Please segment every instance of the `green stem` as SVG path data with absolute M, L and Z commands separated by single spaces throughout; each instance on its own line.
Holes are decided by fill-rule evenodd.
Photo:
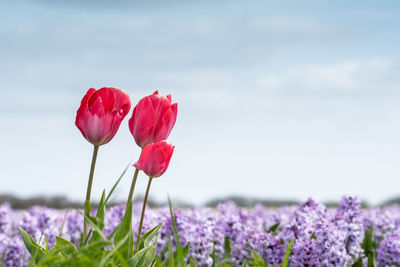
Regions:
M 90 199 L 92 186 L 94 173 L 99 146 L 98 145 L 94 145 L 94 149 L 93 152 L 91 165 L 88 183 L 86 197 L 84 208 L 85 210 L 85 214 L 88 215 L 90 214 Z M 82 237 L 86 238 L 88 229 L 87 230 L 88 227 L 86 217 L 84 220 L 84 236 Z
M 132 200 L 132 199 L 136 183 L 139 171 L 139 170 L 140 169 L 136 168 L 132 181 L 132 183 L 130 188 L 129 197 L 128 195 L 127 206 Z
M 135 253 L 138 252 L 140 242 L 142 226 L 143 226 L 143 222 L 144 218 L 145 210 L 148 198 L 150 188 L 153 177 L 150 177 L 149 175 L 149 179 L 147 187 L 143 204 L 140 221 L 137 238 L 136 244 Z

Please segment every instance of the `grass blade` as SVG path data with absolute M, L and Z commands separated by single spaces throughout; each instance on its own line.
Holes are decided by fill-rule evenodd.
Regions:
M 179 267 L 184 267 L 186 266 L 184 258 L 184 254 L 182 248 L 181 248 L 178 234 L 177 230 L 176 221 L 173 212 L 172 208 L 172 204 L 170 198 L 168 198 L 170 214 L 172 223 L 174 236 L 176 243 L 176 249 L 177 259 L 177 263 Z
M 289 240 L 286 250 L 284 258 L 282 265 L 282 267 L 288 267 L 289 265 L 289 260 L 292 248 L 293 242 L 292 238 L 291 240 Z
M 131 160 L 124 170 L 120 176 L 114 184 L 112 188 L 106 198 L 105 203 L 106 204 L 107 204 L 109 199 L 113 193 L 119 183 L 127 171 L 128 169 L 131 165 L 132 161 Z
M 39 245 L 34 241 L 33 237 L 26 232 L 21 228 L 18 225 L 18 230 L 21 236 L 26 247 L 30 253 L 32 257 L 32 258 L 35 262 L 39 262 L 40 260 L 46 256 L 45 250 Z

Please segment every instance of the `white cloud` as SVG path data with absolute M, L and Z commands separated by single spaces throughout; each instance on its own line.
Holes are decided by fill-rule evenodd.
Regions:
M 378 92 L 394 90 L 400 85 L 400 70 L 398 61 L 392 59 L 376 58 L 372 58 L 367 60 L 348 60 L 332 64 L 317 65 L 313 64 L 293 67 L 281 72 L 269 73 L 261 76 L 258 81 L 259 85 L 264 89 L 277 90 L 281 90 L 317 92 L 327 91 L 338 92 L 354 92 L 373 91 Z

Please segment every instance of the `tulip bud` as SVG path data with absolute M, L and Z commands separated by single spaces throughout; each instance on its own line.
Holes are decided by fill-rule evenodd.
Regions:
M 89 89 L 83 98 L 80 106 L 77 112 L 75 124 L 86 139 L 88 141 L 94 145 L 99 146 L 108 143 L 115 135 L 122 121 L 129 111 L 131 106 L 129 95 L 121 89 L 111 88 L 105 87 L 97 90 L 93 88 Z
M 165 96 L 160 95 L 157 91 L 152 94 L 141 99 L 134 109 L 132 116 L 129 121 L 129 128 L 138 146 L 142 147 L 142 148 L 151 143 L 155 143 L 167 139 L 175 123 L 177 115 L 177 103 L 171 104 L 171 95 Z
M 154 178 L 162 175 L 167 169 L 172 155 L 174 150 L 174 146 L 170 143 L 164 140 L 159 142 L 150 144 L 144 147 L 141 154 L 140 159 L 133 165 L 144 172 L 149 176 Z

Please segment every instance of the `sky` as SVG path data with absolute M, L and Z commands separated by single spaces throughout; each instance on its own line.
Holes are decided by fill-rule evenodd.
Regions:
M 394 1 L 166 1 L 83 1 L 19 0 L 0 3 L 0 147 L 1 193 L 8 193 L 25 198 L 33 196 L 65 196 L 72 200 L 84 201 L 92 149 L 74 125 L 75 117 L 81 99 L 89 88 L 117 87 L 129 92 L 133 106 L 143 97 L 157 90 L 162 94 L 171 94 L 173 102 L 178 102 L 178 119 L 169 139 L 176 147 L 168 171 L 153 183 L 150 197 L 158 201 L 165 201 L 168 194 L 174 199 L 200 205 L 211 199 L 236 196 L 283 200 L 289 199 L 302 201 L 309 197 L 322 201 L 337 201 L 342 195 L 354 195 L 375 205 L 400 194 L 400 1 Z M 99 199 L 102 189 L 109 190 L 124 168 L 139 158 L 139 151 L 128 129 L 129 113 L 113 140 L 100 148 L 92 194 L 94 200 Z M 116 200 L 124 201 L 127 197 L 134 169 L 130 167 L 116 192 Z M 147 179 L 141 172 L 135 195 L 143 195 Z

